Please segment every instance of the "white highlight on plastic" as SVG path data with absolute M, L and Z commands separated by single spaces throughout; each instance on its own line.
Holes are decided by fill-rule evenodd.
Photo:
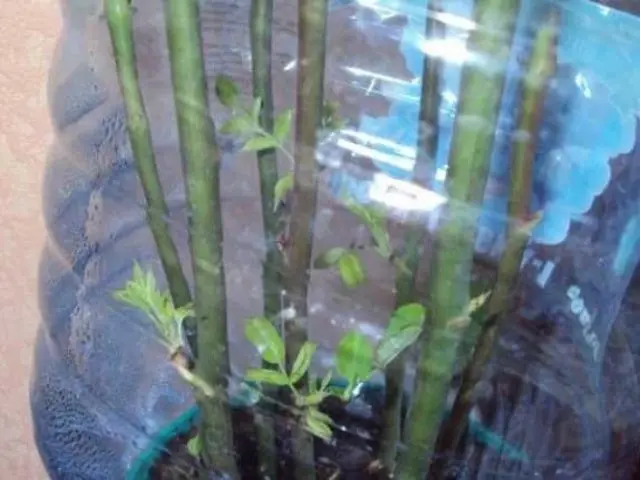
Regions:
M 469 19 L 461 16 L 446 12 L 437 12 L 432 14 L 434 19 L 443 23 L 449 26 L 463 30 L 470 31 L 476 29 L 476 23 Z
M 342 69 L 355 76 L 366 77 L 375 80 L 404 85 L 411 85 L 413 82 L 402 79 L 359 68 L 347 66 Z
M 436 170 L 435 175 L 435 180 L 439 182 L 443 182 L 446 180 L 448 167 L 444 166 L 445 167 L 440 167 Z
M 437 193 L 410 182 L 393 178 L 385 174 L 380 173 L 376 173 L 369 190 L 369 195 L 373 201 L 382 203 L 392 208 L 396 208 L 405 211 L 431 212 L 445 203 L 448 200 L 443 196 Z
M 567 297 L 571 300 L 570 305 L 570 310 L 577 318 L 583 328 L 583 337 L 592 350 L 594 360 L 597 360 L 600 348 L 600 343 L 596 335 L 593 331 L 593 317 L 586 307 L 581 290 L 577 285 L 571 285 L 566 293 Z
M 414 158 L 409 158 L 391 154 L 384 153 L 370 147 L 352 142 L 344 138 L 339 138 L 337 142 L 338 147 L 343 148 L 355 154 L 370 158 L 375 161 L 378 161 L 406 171 L 411 171 L 415 162 Z
M 604 5 L 598 5 L 598 7 L 600 11 L 603 16 L 609 16 L 611 12 L 611 8 Z
M 576 75 L 576 84 L 582 93 L 586 98 L 590 98 L 594 95 L 591 93 L 591 89 L 589 86 L 589 82 L 588 82 L 586 77 L 581 73 L 580 73 Z
M 575 78 L 575 82 L 578 87 L 586 98 L 592 98 L 592 91 L 589 86 L 588 82 L 586 78 L 582 73 L 578 73 Z
M 368 8 L 374 10 L 377 15 L 383 20 L 387 18 L 393 17 L 398 15 L 399 6 L 389 5 L 380 5 L 380 0 L 356 0 L 356 3 Z M 389 3 L 388 0 L 382 0 L 382 3 Z
M 555 267 L 555 263 L 550 261 L 546 261 L 542 270 L 537 277 L 536 281 L 541 288 L 545 287 Z
M 351 129 L 344 129 L 341 133 L 346 136 L 348 136 L 366 143 L 375 144 L 392 149 L 399 153 L 401 155 L 408 157 L 415 158 L 416 154 L 416 149 L 412 147 L 409 147 L 387 139 L 386 138 L 373 135 L 364 132 Z
M 466 47 L 465 43 L 457 39 L 437 38 L 426 38 L 422 40 L 420 47 L 422 51 L 428 56 L 444 58 L 450 63 L 462 64 L 472 59 L 473 55 Z
M 451 104 L 453 105 L 457 103 L 458 97 L 456 93 L 449 89 L 442 91 L 442 98 L 446 103 Z

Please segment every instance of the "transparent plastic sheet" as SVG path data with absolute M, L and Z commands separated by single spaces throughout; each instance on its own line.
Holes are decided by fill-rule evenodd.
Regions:
M 640 152 L 637 145 L 640 72 L 633 63 L 640 52 L 640 18 L 583 0 L 522 1 L 508 65 L 490 172 L 476 240 L 476 268 L 492 272 L 504 246 L 509 160 L 517 123 L 521 82 L 532 41 L 548 7 L 556 8 L 560 18 L 556 71 L 547 95 L 534 172 L 534 208 L 544 213 L 524 256 L 520 281 L 513 291 L 522 300 L 503 328 L 477 403 L 458 478 L 630 478 L 639 440 L 638 334 L 633 275 L 638 259 Z M 36 440 L 52 479 L 123 479 L 142 453 L 155 445 L 157 434 L 194 407 L 190 391 L 173 369 L 144 316 L 116 302 L 110 294 L 130 277 L 133 260 L 153 269 L 163 286 L 163 277 L 145 217 L 144 198 L 133 167 L 122 104 L 100 1 L 62 0 L 65 24 L 50 82 L 51 113 L 58 135 L 49 160 L 43 205 L 50 239 L 42 257 L 40 298 L 42 315 L 31 394 Z M 425 38 L 425 2 L 414 0 L 333 2 L 330 10 L 325 79 L 327 99 L 338 101 L 346 127 L 323 137 L 315 157 L 322 168 L 314 231 L 316 252 L 362 240 L 367 234 L 337 198 L 345 190 L 363 203 L 374 202 L 387 210 L 394 245 L 401 245 L 403 229 L 411 222 L 421 222 L 432 235 L 436 231 L 442 205 L 447 203 L 445 182 L 464 62 L 487 61 L 464 47 L 473 25 L 471 0 L 450 1 L 438 15 L 446 30 L 443 38 Z M 259 360 L 243 335 L 243 320 L 261 312 L 263 294 L 259 279 L 264 252 L 254 155 L 240 151 L 236 138 L 222 135 L 219 139 L 223 156 L 222 185 L 229 330 L 235 387 L 244 370 Z M 171 210 L 170 225 L 189 278 L 185 201 L 162 15 L 162 2 L 135 1 L 139 68 L 162 180 Z M 309 302 L 309 337 L 321 345 L 314 369 L 320 374 L 333 363 L 333 348 L 344 333 L 355 329 L 374 339 L 380 338 L 394 303 L 393 267 L 366 251 L 367 286 L 346 291 L 335 272 L 313 271 Z M 202 27 L 208 73 L 232 75 L 249 100 L 251 87 L 248 21 L 249 1 L 202 1 Z M 423 56 L 443 61 L 437 154 L 428 189 L 413 184 Z M 295 2 L 277 0 L 274 21 L 274 91 L 276 112 L 293 105 L 297 71 Z M 354 399 L 350 410 L 369 417 L 380 394 Z M 229 117 L 211 94 L 211 106 L 218 125 Z M 404 379 L 407 392 L 413 390 L 415 352 Z M 511 447 L 527 456 L 528 461 L 514 460 Z M 291 166 L 285 155 L 280 157 L 283 170 Z M 382 385 L 379 375 L 369 385 Z M 455 395 L 456 375 L 449 396 Z

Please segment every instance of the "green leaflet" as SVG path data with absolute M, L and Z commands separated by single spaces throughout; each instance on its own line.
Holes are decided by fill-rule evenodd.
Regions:
M 375 359 L 378 367 L 383 369 L 395 358 L 418 339 L 422 331 L 425 319 L 426 311 L 423 305 L 416 303 L 411 303 L 402 306 L 396 309 L 391 318 L 383 336 L 376 349 Z
M 173 352 L 182 345 L 181 325 L 186 317 L 193 315 L 193 309 L 191 304 L 175 309 L 169 291 L 161 292 L 157 289 L 156 279 L 150 270 L 145 274 L 139 264 L 135 261 L 132 273 L 132 279 L 128 281 L 123 289 L 117 290 L 113 293 L 113 297 L 118 301 L 144 312 L 152 322 L 158 335 L 169 350 Z
M 328 371 L 323 379 L 323 380 L 320 387 L 320 391 L 326 391 L 327 388 L 331 380 L 332 376 L 332 372 L 330 371 Z
M 293 109 L 287 109 L 278 115 L 275 120 L 273 133 L 275 138 L 281 143 L 283 143 L 289 133 L 292 121 L 293 115 Z
M 331 418 L 321 412 L 314 407 L 309 407 L 306 412 L 304 418 L 307 430 L 311 432 L 314 435 L 327 441 L 330 441 L 332 437 L 332 431 L 330 426 L 332 422 Z
M 224 134 L 247 135 L 253 131 L 254 127 L 252 120 L 248 115 L 244 114 L 240 114 L 231 118 L 227 121 L 220 127 L 219 131 Z
M 345 121 L 339 115 L 339 106 L 338 102 L 332 101 L 326 101 L 323 106 L 323 113 L 321 123 L 321 128 L 331 131 L 335 131 L 341 129 L 345 125 Z
M 277 210 L 278 206 L 282 203 L 288 192 L 293 189 L 294 181 L 294 177 L 292 173 L 288 173 L 290 174 L 285 175 L 278 180 L 274 188 L 274 211 Z
M 473 298 L 469 303 L 467 310 L 468 314 L 472 314 L 484 304 L 488 299 L 492 291 L 487 291 Z
M 360 220 L 368 229 L 373 242 L 374 248 L 383 258 L 388 259 L 392 256 L 393 251 L 391 245 L 390 239 L 386 224 L 386 218 L 384 212 L 379 208 L 373 205 L 362 205 L 350 199 L 345 201 L 346 208 Z
M 249 139 L 241 150 L 245 151 L 259 151 L 272 148 L 278 148 L 280 145 L 276 138 L 269 136 L 259 136 Z
M 339 257 L 338 263 L 338 267 L 341 279 L 346 286 L 350 288 L 354 288 L 364 282 L 365 278 L 365 274 L 364 267 L 358 255 L 352 252 L 348 252 Z
M 288 376 L 282 372 L 276 370 L 262 369 L 248 369 L 245 375 L 246 379 L 256 382 L 262 383 L 266 383 L 279 386 L 284 386 L 290 383 Z
M 388 232 L 385 225 L 380 223 L 374 223 L 369 226 L 370 232 L 374 243 L 375 249 L 382 257 L 386 259 L 390 258 L 393 252 L 392 251 L 391 244 Z
M 318 345 L 307 341 L 301 347 L 295 360 L 290 375 L 290 380 L 292 384 L 297 383 L 305 374 L 311 364 L 312 358 Z
M 304 406 L 315 406 L 321 403 L 326 397 L 330 395 L 330 393 L 322 391 L 318 391 L 304 397 L 302 402 Z
M 187 444 L 187 449 L 190 454 L 195 457 L 199 457 L 202 451 L 202 443 L 201 439 L 199 435 L 196 435 L 189 440 Z
M 263 359 L 267 362 L 278 365 L 282 365 L 285 359 L 285 346 L 278 332 L 271 322 L 263 317 L 255 317 L 248 320 L 245 326 L 245 337 L 256 347 Z
M 419 337 L 422 331 L 422 327 L 408 327 L 392 335 L 385 336 L 380 342 L 376 350 L 376 364 L 383 369 L 394 359 L 407 348 L 413 344 Z
M 367 338 L 363 335 L 356 332 L 348 332 L 341 340 L 338 345 L 336 353 L 336 366 L 338 373 L 347 379 L 351 385 L 368 378 L 372 370 L 374 358 L 374 348 Z
M 348 252 L 348 250 L 344 248 L 340 247 L 335 247 L 328 250 L 317 257 L 316 258 L 313 265 L 315 269 L 321 269 L 328 268 L 333 266 L 339 261 L 342 256 Z
M 218 99 L 223 105 L 230 108 L 235 106 L 240 93 L 238 86 L 229 76 L 223 75 L 217 75 L 215 83 L 215 92 Z
M 407 328 L 422 328 L 425 320 L 426 311 L 423 305 L 416 303 L 411 303 L 402 306 L 395 310 L 390 320 L 386 330 L 386 335 L 394 335 Z

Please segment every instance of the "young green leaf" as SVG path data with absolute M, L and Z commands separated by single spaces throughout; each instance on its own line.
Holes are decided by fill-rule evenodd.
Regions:
M 492 292 L 493 291 L 489 290 L 471 299 L 467 307 L 467 315 L 471 315 L 485 304 L 489 298 Z
M 393 252 L 388 231 L 385 222 L 385 216 L 383 211 L 373 205 L 362 205 L 350 199 L 345 201 L 346 208 L 353 214 L 358 217 L 361 222 L 367 227 L 371 236 L 376 251 L 385 259 L 389 259 Z
M 493 316 L 489 312 L 489 301 L 492 291 L 487 291 L 471 299 L 466 308 L 460 315 L 455 316 L 448 320 L 446 326 L 453 331 L 462 331 L 466 330 L 473 320 L 484 322 Z
M 246 379 L 257 382 L 270 384 L 280 386 L 284 386 L 290 383 L 288 376 L 280 371 L 264 369 L 248 369 L 245 375 Z
M 135 261 L 133 267 L 132 278 L 132 282 L 136 284 L 144 284 L 143 279 L 144 281 L 145 276 L 140 265 L 137 261 Z
M 318 378 L 315 374 L 311 373 L 309 375 L 309 383 L 308 385 L 309 393 L 312 394 L 318 391 Z
M 320 404 L 330 393 L 322 391 L 317 391 L 306 396 L 302 398 L 302 406 L 316 406 Z
M 331 417 L 328 415 L 320 411 L 319 409 L 315 408 L 309 408 L 307 411 L 307 415 L 313 418 L 315 418 L 319 420 L 327 425 L 333 425 L 333 421 Z
M 180 323 L 186 318 L 194 315 L 194 308 L 192 303 L 187 304 L 182 307 L 174 308 L 172 315 L 176 321 Z M 171 305 L 172 309 L 173 307 L 172 303 Z
M 241 114 L 231 118 L 222 125 L 219 130 L 221 134 L 238 135 L 245 135 L 251 132 L 252 128 L 251 119 L 246 115 Z
M 344 254 L 348 253 L 347 249 L 339 247 L 334 247 L 323 253 L 316 258 L 313 265 L 314 269 L 321 269 L 328 268 L 335 265 L 340 259 Z
M 321 123 L 322 128 L 327 130 L 332 131 L 338 130 L 343 127 L 345 123 L 343 119 L 341 119 L 338 112 L 339 110 L 339 106 L 338 102 L 332 101 L 326 101 L 323 106 L 323 113 Z
M 276 211 L 279 206 L 286 196 L 293 188 L 294 182 L 294 178 L 293 173 L 288 173 L 279 179 L 276 184 L 274 188 L 274 211 Z
M 223 75 L 217 75 L 215 83 L 215 92 L 218 99 L 224 106 L 230 108 L 235 106 L 240 93 L 238 86 L 229 76 Z
M 385 336 L 393 336 L 408 328 L 422 328 L 425 320 L 426 312 L 424 306 L 418 303 L 410 303 L 397 308 L 392 315 L 386 330 Z
M 267 319 L 263 317 L 255 317 L 248 320 L 245 326 L 245 336 L 256 348 L 264 360 L 270 363 L 278 365 L 282 365 L 285 358 L 285 349 L 284 344 L 278 332 L 272 323 Z
M 413 273 L 412 272 L 408 267 L 406 263 L 403 259 L 396 257 L 394 258 L 393 259 L 393 264 L 396 268 L 399 274 L 407 275 L 411 275 Z
M 330 426 L 332 422 L 329 416 L 322 413 L 314 407 L 310 407 L 306 412 L 304 417 L 307 430 L 314 435 L 326 441 L 330 441 L 332 437 L 332 432 Z
M 330 382 L 332 377 L 332 373 L 329 369 L 326 374 L 322 381 L 320 388 L 320 391 L 325 391 L 329 385 Z
M 293 113 L 293 109 L 287 109 L 278 115 L 275 120 L 274 127 L 274 135 L 279 142 L 283 143 L 289 133 L 291 125 Z
M 324 440 L 328 442 L 332 440 L 332 433 L 331 428 L 327 425 L 314 418 L 310 417 L 305 417 L 306 428 L 311 434 Z
M 367 378 L 371 374 L 374 357 L 374 348 L 367 338 L 362 334 L 355 332 L 349 332 L 342 338 L 337 347 L 336 354 L 336 366 L 338 373 L 344 377 L 351 383 L 359 382 Z
M 114 299 L 131 307 L 137 308 L 139 309 L 151 317 L 151 312 L 145 298 L 139 295 L 135 289 L 135 285 L 131 283 L 133 282 L 128 282 L 125 288 L 118 290 L 114 291 L 113 294 Z
M 196 435 L 189 440 L 187 444 L 187 449 L 190 454 L 195 457 L 199 457 L 202 451 L 202 443 L 201 439 L 199 435 Z
M 157 283 L 152 271 L 144 272 L 137 262 L 133 266 L 132 280 L 127 281 L 125 288 L 113 292 L 113 297 L 118 301 L 140 310 L 147 315 L 152 322 L 160 339 L 170 352 L 174 352 L 182 345 L 181 326 L 184 319 L 193 314 L 193 308 L 191 304 L 175 309 L 168 291 L 162 292 L 157 289 Z
M 376 351 L 376 362 L 379 367 L 383 369 L 394 359 L 407 348 L 413 344 L 419 337 L 422 331 L 422 327 L 407 327 L 394 334 L 384 336 L 378 345 Z
M 361 222 L 370 227 L 373 225 L 382 225 L 385 220 L 385 215 L 383 210 L 373 204 L 367 205 L 363 205 L 352 199 L 345 200 L 345 205 L 350 212 L 358 217 L 361 221 Z
M 380 368 L 384 368 L 395 358 L 418 339 L 422 331 L 426 314 L 425 307 L 418 303 L 411 303 L 399 307 L 393 314 L 385 331 L 384 336 L 376 348 L 376 363 Z
M 370 215 L 367 210 L 367 208 L 359 203 L 352 199 L 345 199 L 344 202 L 347 209 L 353 214 L 359 218 L 362 223 L 369 225 L 370 221 Z
M 274 137 L 270 136 L 258 136 L 253 138 L 249 139 L 242 149 L 244 151 L 261 151 L 266 149 L 275 148 L 279 147 L 279 143 Z
M 358 255 L 352 252 L 348 252 L 339 257 L 338 263 L 338 267 L 341 279 L 346 286 L 350 288 L 354 288 L 365 281 L 365 274 L 364 267 Z
M 290 375 L 291 383 L 295 384 L 304 376 L 311 364 L 312 358 L 317 346 L 316 344 L 306 341 L 300 349 L 293 365 Z
M 379 255 L 386 259 L 389 259 L 393 253 L 390 240 L 389 234 L 387 230 L 385 225 L 376 223 L 371 223 L 369 226 L 369 230 L 375 246 L 375 250 L 377 251 Z

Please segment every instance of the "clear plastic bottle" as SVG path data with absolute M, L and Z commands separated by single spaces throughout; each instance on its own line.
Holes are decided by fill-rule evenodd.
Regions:
M 516 141 L 522 80 L 534 37 L 551 8 L 559 17 L 555 70 L 543 110 L 544 121 L 536 143 L 533 204 L 543 215 L 525 252 L 520 281 L 513 292 L 521 301 L 504 328 L 472 417 L 472 435 L 465 442 L 465 467 L 457 478 L 628 479 L 640 436 L 637 327 L 633 276 L 640 253 L 640 122 L 640 18 L 611 7 L 625 8 L 624 1 L 608 6 L 584 0 L 522 0 L 511 50 L 488 183 L 476 241 L 476 262 L 491 271 L 504 247 L 510 154 Z M 50 110 L 57 137 L 48 162 L 43 201 L 48 237 L 40 272 L 41 325 L 36 346 L 31 399 L 37 445 L 52 480 L 132 478 L 132 470 L 193 415 L 193 395 L 175 371 L 143 315 L 116 302 L 111 294 L 130 277 L 133 260 L 153 269 L 162 287 L 164 279 L 146 219 L 144 197 L 136 177 L 105 19 L 100 0 L 60 0 L 65 23 L 50 77 Z M 322 171 L 315 229 L 315 250 L 362 241 L 362 230 L 336 201 L 345 190 L 360 201 L 384 205 L 392 221 L 392 240 L 410 222 L 419 221 L 430 233 L 436 230 L 437 206 L 447 201 L 447 166 L 460 92 L 461 64 L 489 60 L 464 47 L 473 25 L 471 0 L 451 0 L 438 15 L 446 34 L 438 38 L 425 37 L 425 0 L 334 1 L 330 9 L 325 80 L 327 97 L 338 102 L 346 126 L 324 137 L 316 155 Z M 252 154 L 239 150 L 236 140 L 222 135 L 222 192 L 229 331 L 235 377 L 256 360 L 243 338 L 242 320 L 261 311 L 263 292 L 259 280 L 264 249 L 260 224 L 260 196 Z M 170 210 L 169 223 L 184 264 L 189 266 L 184 191 L 161 1 L 135 0 L 135 28 L 140 76 L 161 176 Z M 365 256 L 369 284 L 355 291 L 346 291 L 335 274 L 314 271 L 309 300 L 309 336 L 320 344 L 319 371 L 333 363 L 331 351 L 344 331 L 357 330 L 374 339 L 380 337 L 394 302 L 393 266 Z M 208 75 L 231 74 L 248 98 L 251 93 L 251 58 L 248 29 L 249 0 L 201 0 L 201 18 Z M 411 190 L 424 54 L 433 62 L 442 61 L 437 155 L 429 172 L 427 187 Z M 276 112 L 294 104 L 296 65 L 296 10 L 294 0 L 276 0 L 274 24 L 274 92 Z M 216 123 L 226 120 L 227 112 L 209 95 Z M 405 384 L 410 392 L 416 367 L 410 361 Z M 281 168 L 291 166 L 284 155 Z

